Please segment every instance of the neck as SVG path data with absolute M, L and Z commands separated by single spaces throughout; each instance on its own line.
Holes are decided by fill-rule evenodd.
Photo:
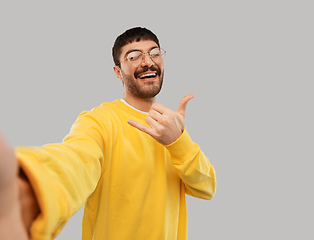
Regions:
M 144 112 L 148 112 L 150 111 L 152 106 L 155 102 L 156 101 L 156 97 L 149 99 L 144 99 L 133 96 L 130 96 L 125 94 L 123 98 L 128 104 L 137 109 Z

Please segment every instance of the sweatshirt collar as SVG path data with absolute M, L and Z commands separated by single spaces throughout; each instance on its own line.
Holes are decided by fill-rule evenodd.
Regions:
M 144 114 L 148 115 L 148 112 L 145 112 L 137 109 L 129 104 L 128 104 L 123 98 L 119 100 L 124 103 L 124 104 L 137 111 Z

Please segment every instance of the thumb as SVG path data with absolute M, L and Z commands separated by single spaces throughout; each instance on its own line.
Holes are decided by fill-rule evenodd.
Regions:
M 182 98 L 179 104 L 177 111 L 178 113 L 185 117 L 187 105 L 190 100 L 195 97 L 193 94 L 190 94 Z

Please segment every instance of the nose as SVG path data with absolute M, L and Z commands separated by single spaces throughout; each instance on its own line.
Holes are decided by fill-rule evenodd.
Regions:
M 151 58 L 149 54 L 149 52 L 145 52 L 147 53 L 143 53 L 143 57 L 142 66 L 147 66 L 151 67 L 154 63 Z

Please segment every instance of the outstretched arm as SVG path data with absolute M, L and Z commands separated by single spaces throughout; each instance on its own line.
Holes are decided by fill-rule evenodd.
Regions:
M 19 171 L 17 160 L 13 150 L 2 135 L 0 133 L 0 239 L 3 240 L 25 240 L 29 239 L 29 229 L 32 223 L 39 213 L 39 210 L 35 195 L 26 177 L 22 171 Z

